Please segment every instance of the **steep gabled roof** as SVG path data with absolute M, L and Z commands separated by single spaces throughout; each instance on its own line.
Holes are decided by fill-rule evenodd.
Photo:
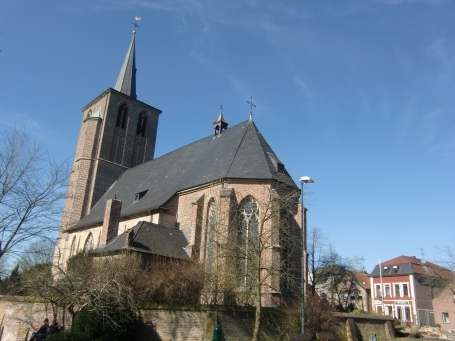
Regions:
M 188 246 L 188 242 L 181 230 L 174 229 L 148 222 L 141 221 L 130 230 L 117 236 L 104 247 L 96 250 L 95 253 L 114 252 L 125 250 L 135 251 L 144 253 L 148 253 L 161 256 L 179 259 L 190 260 L 190 257 L 184 249 Z
M 143 213 L 160 208 L 177 192 L 224 179 L 275 180 L 298 189 L 294 182 L 259 131 L 253 121 L 248 120 L 226 130 L 216 136 L 210 136 L 185 146 L 160 157 L 127 170 L 123 174 L 94 206 L 90 213 L 69 230 L 70 231 L 101 223 L 103 220 L 106 201 L 115 197 L 122 202 L 122 217 Z M 140 199 L 135 201 L 135 194 L 139 194 Z
M 382 276 L 405 275 L 417 274 L 443 278 L 443 279 L 447 279 L 454 278 L 454 274 L 448 269 L 431 262 L 421 259 L 415 257 L 411 257 L 403 255 L 387 261 L 381 263 L 382 270 Z M 380 265 L 376 265 L 374 269 L 370 275 L 372 277 L 380 277 L 379 266 Z M 387 266 L 387 270 L 383 269 Z
M 116 82 L 114 89 L 120 92 L 125 94 L 134 99 L 136 99 L 136 76 L 135 53 L 135 33 L 134 33 L 128 50 L 123 64 Z
M 354 275 L 357 281 L 357 284 L 364 288 L 365 289 L 370 289 L 370 281 L 367 274 L 363 272 L 355 272 Z

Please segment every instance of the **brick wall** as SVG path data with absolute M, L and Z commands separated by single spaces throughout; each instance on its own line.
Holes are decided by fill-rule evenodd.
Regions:
M 377 340 L 394 340 L 393 318 L 389 316 L 369 315 L 362 315 L 342 313 L 336 313 L 337 321 L 334 325 L 337 339 L 345 339 L 349 341 L 368 341 L 371 335 L 375 335 Z
M 254 325 L 254 311 L 229 311 L 215 312 L 207 310 L 183 310 L 141 309 L 141 322 L 138 327 L 134 340 L 141 341 L 210 341 L 213 333 L 213 329 L 216 323 L 221 324 L 225 341 L 251 341 Z M 54 313 L 50 305 L 41 303 L 13 302 L 2 299 L 0 303 L 0 321 L 3 321 L 4 331 L 2 341 L 24 341 L 27 334 L 39 328 L 45 318 L 53 319 Z M 334 325 L 335 340 L 362 341 L 367 341 L 370 335 L 376 334 L 376 340 L 393 340 L 393 328 L 392 323 L 393 319 L 388 316 L 360 315 L 337 313 L 337 321 Z M 268 341 L 288 340 L 286 334 L 297 330 L 287 330 L 286 316 L 278 311 L 269 311 L 263 319 L 261 331 L 261 340 Z M 62 324 L 63 311 L 57 310 L 57 321 Z M 66 326 L 70 324 L 68 313 L 64 317 Z
M 455 331 L 455 294 L 454 292 L 455 288 L 455 284 L 453 283 L 446 287 L 433 301 L 434 314 L 435 322 L 441 325 L 441 331 L 446 332 L 449 330 Z M 449 319 L 449 323 L 443 321 L 442 314 L 447 312 Z
M 132 166 L 132 156 L 135 145 L 136 132 L 139 116 L 144 112 L 147 116 L 147 126 L 143 151 L 143 155 L 139 157 L 139 163 L 153 160 L 159 116 L 161 111 L 129 97 L 112 89 L 108 89 L 83 109 L 80 131 L 66 199 L 62 221 L 62 230 L 66 229 L 86 215 L 92 207 L 127 168 Z M 122 141 L 120 162 L 114 163 L 111 154 L 113 145 L 116 121 L 119 107 L 125 103 L 128 107 L 128 117 L 125 129 L 122 133 L 125 137 Z M 99 111 L 100 115 L 96 115 Z

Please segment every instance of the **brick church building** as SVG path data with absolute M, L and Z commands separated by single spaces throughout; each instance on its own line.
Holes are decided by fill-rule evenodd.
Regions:
M 205 263 L 208 274 L 214 268 L 220 236 L 234 234 L 240 249 L 248 250 L 251 240 L 262 238 L 267 230 L 270 236 L 261 258 L 270 267 L 280 268 L 285 263 L 293 268 L 295 277 L 299 279 L 300 259 L 300 235 L 301 209 L 297 199 L 300 191 L 280 160 L 260 133 L 250 114 L 249 119 L 229 127 L 221 111 L 213 126 L 213 134 L 156 158 L 154 153 L 160 110 L 136 99 L 135 31 L 133 37 L 115 86 L 106 90 L 83 108 L 79 136 L 69 181 L 59 237 L 56 246 L 54 264 L 64 268 L 68 259 L 81 251 L 106 254 L 132 251 L 145 255 Z M 285 288 L 285 281 L 276 274 L 264 283 L 268 295 L 264 305 L 278 305 Z M 279 214 L 266 219 L 273 204 L 285 197 L 292 197 L 293 207 L 281 208 Z M 293 255 L 289 255 L 289 248 L 278 230 L 285 220 L 290 239 L 299 245 Z M 247 277 L 249 259 L 245 256 L 238 264 Z

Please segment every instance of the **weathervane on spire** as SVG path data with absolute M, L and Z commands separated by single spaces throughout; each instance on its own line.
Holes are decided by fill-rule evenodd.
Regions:
M 136 16 L 135 18 L 135 22 L 132 23 L 135 28 L 133 31 L 134 35 L 136 32 L 137 27 L 141 28 L 140 27 L 138 24 L 138 21 L 142 20 L 141 19 L 140 17 Z
M 220 108 L 220 112 L 223 112 L 223 105 L 221 105 Z
M 250 122 L 252 119 L 253 111 L 253 107 L 256 107 L 256 105 L 254 105 L 252 100 L 252 96 L 251 95 L 251 100 L 246 102 L 250 105 Z

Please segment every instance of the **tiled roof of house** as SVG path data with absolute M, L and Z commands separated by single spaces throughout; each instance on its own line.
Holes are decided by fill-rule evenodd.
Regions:
M 123 174 L 94 206 L 88 215 L 67 231 L 73 231 L 102 223 L 107 200 L 115 198 L 122 201 L 121 217 L 132 216 L 160 208 L 179 191 L 225 179 L 274 180 L 298 189 L 296 185 L 255 125 L 253 121 L 247 120 L 222 132 L 215 137 L 212 135 L 173 151 L 160 157 L 127 170 Z M 140 199 L 136 201 L 136 194 L 140 194 Z
M 367 274 L 363 272 L 355 272 L 355 276 L 358 284 L 364 288 L 365 289 L 370 289 L 370 282 L 369 278 Z
M 382 271 L 382 276 L 389 276 L 417 274 L 443 278 L 444 279 L 449 279 L 454 278 L 453 272 L 448 269 L 431 262 L 421 259 L 414 257 L 405 256 L 403 255 L 387 261 L 381 263 Z M 369 276 L 374 277 L 380 277 L 379 269 L 379 265 L 376 265 L 374 269 Z
M 174 229 L 148 222 L 141 221 L 131 229 L 117 236 L 104 247 L 95 250 L 96 253 L 115 252 L 126 250 L 148 253 L 171 258 L 189 260 L 191 256 L 185 251 L 188 245 L 188 241 L 181 230 Z

